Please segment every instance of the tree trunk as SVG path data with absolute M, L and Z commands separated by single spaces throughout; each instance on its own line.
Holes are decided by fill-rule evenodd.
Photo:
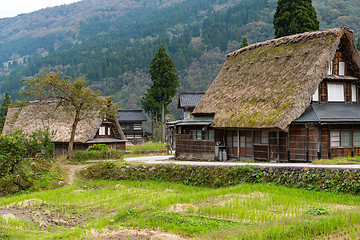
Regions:
M 152 135 L 152 142 L 156 142 L 154 140 L 155 135 L 154 134 L 154 115 L 155 114 L 151 113 L 151 121 L 152 133 L 151 131 Z
M 70 160 L 71 160 L 73 151 L 74 140 L 76 131 L 77 125 L 80 120 L 80 109 L 76 109 L 75 114 L 74 122 L 73 123 L 71 132 L 70 139 L 68 147 L 68 152 L 67 159 Z
M 158 115 L 157 111 L 155 114 L 155 141 L 159 140 L 157 139 L 158 131 L 158 123 L 157 119 L 158 121 L 157 113 Z
M 164 103 L 162 103 L 161 118 L 161 141 L 164 145 L 165 141 L 165 122 L 163 121 L 165 121 L 164 117 L 165 119 L 165 108 Z

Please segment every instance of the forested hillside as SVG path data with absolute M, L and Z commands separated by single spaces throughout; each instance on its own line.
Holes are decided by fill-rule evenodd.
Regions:
M 86 0 L 74 4 L 46 9 L 12 18 L 0 20 L 0 60 L 2 64 L 0 70 L 0 95 L 8 91 L 13 98 L 17 98 L 19 90 L 22 86 L 20 79 L 37 75 L 43 68 L 51 68 L 72 76 L 86 76 L 92 86 L 106 95 L 114 95 L 116 100 L 122 101 L 122 108 L 139 108 L 140 99 L 150 84 L 148 70 L 152 59 L 160 44 L 163 43 L 175 65 L 179 75 L 180 91 L 205 91 L 214 79 L 223 63 L 225 54 L 239 48 L 241 40 L 245 35 L 251 44 L 273 38 L 274 32 L 272 22 L 277 0 L 142 0 L 138 1 L 96 0 Z M 360 25 L 359 7 L 356 1 L 347 0 L 339 1 L 331 0 L 323 1 L 317 0 L 312 2 L 316 9 L 322 29 L 341 26 L 349 26 L 355 31 L 355 35 L 359 37 Z

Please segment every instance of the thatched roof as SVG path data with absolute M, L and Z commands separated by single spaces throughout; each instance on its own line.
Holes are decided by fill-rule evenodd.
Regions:
M 226 128 L 266 128 L 287 130 L 290 123 L 299 117 L 306 110 L 318 85 L 328 73 L 329 64 L 332 60 L 337 49 L 341 47 L 349 54 L 348 59 L 351 59 L 351 67 L 358 76 L 360 67 L 360 58 L 353 42 L 353 32 L 346 28 L 337 28 L 328 30 L 305 33 L 271 40 L 245 47 L 227 55 L 225 63 L 219 74 L 198 104 L 193 113 L 195 115 L 214 114 L 213 127 Z
M 63 107 L 58 105 L 58 101 L 49 101 L 45 102 L 32 102 L 25 106 L 20 108 L 9 108 L 3 131 L 4 136 L 14 129 L 23 129 L 26 133 L 30 133 L 39 129 L 45 129 L 49 126 L 50 131 L 55 131 L 55 135 L 52 139 L 52 142 L 69 142 L 70 138 L 71 129 L 74 117 L 74 113 L 70 113 Z M 103 120 L 98 112 L 88 112 L 86 119 L 80 121 L 77 126 L 75 138 L 75 142 L 79 142 L 83 143 L 89 140 L 93 139 Z

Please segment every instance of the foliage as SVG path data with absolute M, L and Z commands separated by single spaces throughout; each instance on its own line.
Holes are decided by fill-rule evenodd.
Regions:
M 95 144 L 91 146 L 86 150 L 89 151 L 96 151 L 107 150 L 109 149 L 109 145 L 105 144 Z
M 321 206 L 310 206 L 309 209 L 305 211 L 306 214 L 315 215 L 329 215 L 330 211 L 326 208 L 325 207 L 320 205 Z
M 89 81 L 90 86 L 106 95 L 113 95 L 116 101 L 121 101 L 122 108 L 133 109 L 141 107 L 141 99 L 151 84 L 148 69 L 154 54 L 162 42 L 173 62 L 179 74 L 180 91 L 205 91 L 216 77 L 223 64 L 225 54 L 238 49 L 245 34 L 250 44 L 274 38 L 273 20 L 277 1 L 255 0 L 232 1 L 228 0 L 202 0 L 168 1 L 165 5 L 160 1 L 139 1 L 140 7 L 133 5 L 117 10 L 128 0 L 115 5 L 113 1 L 100 2 L 95 7 L 93 2 L 85 1 L 81 3 L 91 5 L 83 8 L 79 5 L 47 9 L 42 12 L 32 13 L 30 18 L 38 20 L 27 21 L 28 14 L 3 22 L 3 28 L 9 29 L 9 22 L 18 22 L 13 26 L 20 26 L 18 30 L 4 32 L 13 39 L 16 33 L 16 40 L 0 42 L 0 59 L 9 67 L 3 67 L 0 76 L 0 94 L 8 91 L 13 99 L 17 99 L 19 90 L 23 87 L 19 79 L 36 76 L 42 69 L 51 67 L 56 70 L 63 71 L 65 75 L 75 77 L 85 75 Z M 347 26 L 354 30 L 355 40 L 360 36 L 360 27 L 359 4 L 352 0 L 329 0 L 325 1 L 315 0 L 313 2 L 322 30 L 342 26 Z M 80 24 L 72 24 L 69 31 L 75 34 L 69 37 L 68 31 L 62 32 L 57 30 L 65 25 L 64 19 L 72 20 L 77 19 Z M 174 102 L 169 108 L 178 118 L 181 113 Z M 42 33 L 53 32 L 53 26 L 57 29 L 56 33 L 43 36 Z M 99 9 L 99 5 L 104 6 L 110 3 L 112 7 Z M 88 13 L 84 21 L 79 20 L 84 16 L 84 12 Z M 80 15 L 73 15 L 74 11 L 79 11 Z M 33 21 L 39 24 L 29 26 Z M 18 57 L 15 61 L 10 57 Z M 38 35 L 40 28 L 42 35 Z
M 5 95 L 5 97 L 2 105 L 0 111 L 0 134 L 2 130 L 5 123 L 5 120 L 7 115 L 8 107 L 10 106 L 11 102 L 8 92 L 6 92 Z
M 19 130 L 13 132 L 5 136 L 0 134 L 0 194 L 4 195 L 17 192 L 21 190 L 25 190 L 31 188 L 37 180 L 37 176 L 41 175 L 40 171 L 33 169 L 37 167 L 36 162 L 51 158 L 54 152 L 54 145 L 50 142 L 51 134 L 48 130 L 38 130 L 30 135 L 26 134 L 23 131 Z M 43 171 L 47 172 L 48 168 L 43 168 Z
M 319 159 L 312 161 L 312 164 L 319 164 L 332 165 L 336 165 L 353 164 L 359 164 L 360 162 L 360 156 L 355 156 L 353 157 L 338 157 L 330 159 Z
M 106 117 L 110 118 L 116 115 L 116 108 L 109 99 L 103 97 L 97 92 L 86 86 L 86 80 L 83 78 L 72 78 L 67 76 L 63 76 L 61 72 L 53 73 L 46 71 L 41 78 L 24 79 L 28 82 L 23 93 L 26 96 L 31 99 L 37 99 L 41 101 L 55 99 L 59 101 L 59 105 L 61 105 L 70 113 L 74 113 L 74 118 L 71 131 L 68 150 L 68 159 L 71 159 L 72 155 L 74 140 L 77 126 L 80 121 L 95 117 L 94 116 L 94 112 L 99 112 L 102 118 Z
M 19 203 L 14 209 L 18 212 L 25 212 L 32 220 L 19 219 L 11 220 L 0 219 L 0 228 L 3 234 L 15 239 L 78 239 L 119 238 L 134 238 L 134 235 L 126 235 L 129 231 L 121 231 L 125 229 L 145 229 L 145 231 L 136 231 L 136 237 L 140 237 L 148 229 L 155 229 L 161 233 L 177 234 L 186 239 L 329 239 L 339 236 L 357 240 L 360 233 L 358 226 L 360 219 L 360 208 L 358 196 L 304 190 L 266 184 L 245 184 L 238 186 L 226 187 L 217 189 L 156 181 L 103 181 L 86 181 L 70 186 L 49 191 L 44 191 L 0 198 L 1 206 L 33 200 L 43 200 L 32 207 L 22 207 Z M 331 214 L 318 215 L 304 214 L 312 206 L 318 206 L 319 202 L 329 210 Z M 40 225 L 42 216 L 46 216 L 49 221 L 44 225 Z M 102 163 L 107 169 L 111 169 L 111 164 L 107 163 Z
M 278 2 L 273 22 L 274 23 L 275 35 L 277 38 L 305 32 L 319 30 L 320 23 L 319 23 L 315 9 L 312 5 L 312 0 L 299 0 L 295 1 L 291 0 L 278 0 Z
M 357 41 L 356 46 L 357 50 L 360 51 L 360 36 Z
M 248 46 L 249 44 L 246 37 L 244 36 L 241 43 L 240 48 L 242 48 Z
M 147 153 L 155 152 L 159 152 L 166 151 L 166 147 L 164 144 L 157 142 L 143 142 L 145 143 L 128 146 L 127 145 L 126 149 L 131 151 L 132 154 Z
M 147 112 L 155 113 L 159 111 L 159 106 L 161 106 L 161 115 L 162 137 L 162 142 L 166 141 L 165 140 L 165 112 L 172 99 L 176 95 L 179 85 L 178 78 L 175 67 L 171 59 L 167 54 L 163 45 L 161 44 L 157 52 L 151 62 L 149 72 L 153 83 L 145 95 L 142 102 L 143 104 L 144 111 Z
M 72 160 L 73 163 L 81 163 L 85 162 L 89 160 L 101 160 L 112 159 L 121 160 L 125 154 L 124 151 L 113 149 L 101 149 L 97 150 L 77 151 L 75 151 Z

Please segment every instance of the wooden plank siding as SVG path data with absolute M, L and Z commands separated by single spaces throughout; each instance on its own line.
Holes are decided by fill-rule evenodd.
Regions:
M 176 157 L 182 157 L 182 156 L 189 159 L 195 159 L 214 160 L 215 150 L 215 146 L 214 141 L 204 140 L 195 140 L 191 139 L 191 135 L 189 134 L 177 134 L 175 135 L 176 141 Z

